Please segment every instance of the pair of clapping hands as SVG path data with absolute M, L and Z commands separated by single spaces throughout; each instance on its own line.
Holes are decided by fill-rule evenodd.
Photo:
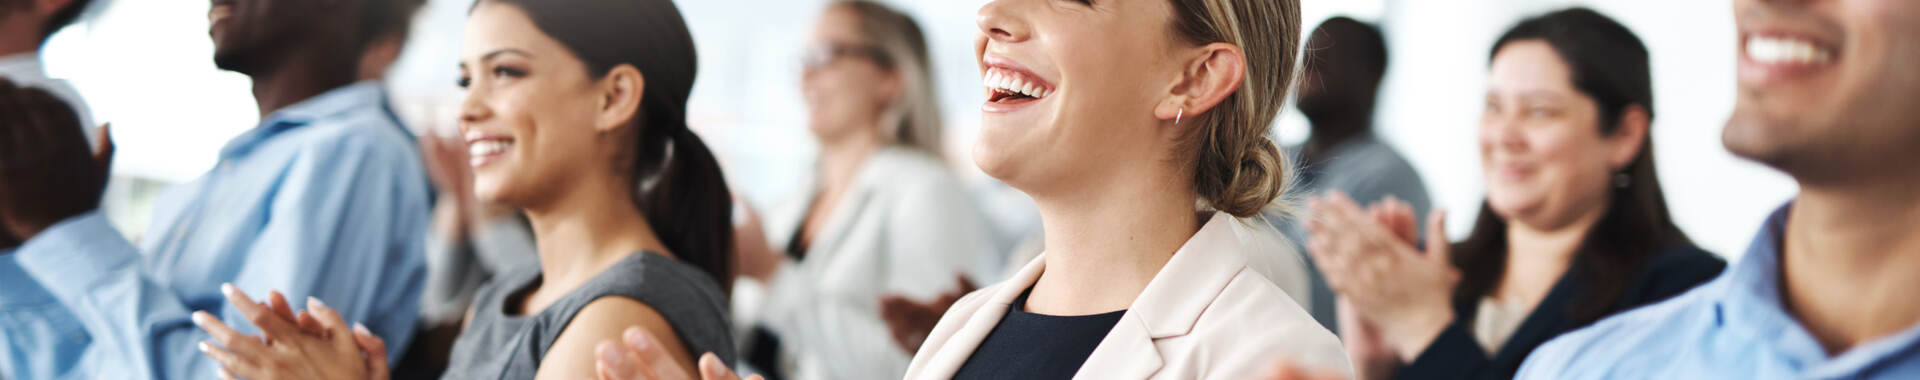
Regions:
M 1437 210 L 1428 215 L 1425 243 L 1417 242 L 1419 233 L 1412 206 L 1390 196 L 1364 208 L 1343 193 L 1336 191 L 1308 200 L 1312 218 L 1306 220 L 1309 253 L 1338 297 L 1340 335 L 1359 378 L 1385 378 L 1395 368 L 1417 357 L 1453 320 L 1452 295 L 1460 276 L 1453 263 L 1443 224 L 1446 212 Z
M 357 323 L 350 326 L 337 312 L 316 298 L 308 297 L 305 309 L 296 313 L 281 293 L 272 290 L 265 302 L 255 301 L 230 284 L 221 286 L 223 293 L 237 312 L 261 330 L 258 336 L 238 332 L 213 315 L 204 311 L 193 313 L 192 321 L 211 335 L 213 340 L 200 343 L 198 349 L 221 365 L 220 376 L 227 379 L 245 378 L 260 380 L 283 379 L 388 379 L 390 375 L 385 342 Z M 601 343 L 597 348 L 597 372 L 602 380 L 739 380 L 738 376 L 711 352 L 700 357 L 698 374 L 683 366 L 660 347 L 661 342 L 641 328 L 633 327 L 625 331 L 622 338 Z

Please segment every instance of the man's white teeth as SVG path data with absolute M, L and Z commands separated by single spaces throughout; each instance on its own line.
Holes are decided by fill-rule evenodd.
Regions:
M 1035 98 L 1044 98 L 1052 92 L 1017 75 L 1012 75 L 996 70 L 989 72 L 983 80 L 986 87 L 996 92 L 1015 94 L 1019 94 Z
M 1829 63 L 1833 57 L 1833 52 L 1809 41 L 1787 37 L 1760 37 L 1756 36 L 1748 38 L 1745 48 L 1747 57 L 1755 62 L 1767 64 L 1819 65 Z
M 474 142 L 469 144 L 469 152 L 470 156 L 475 157 L 488 156 L 504 152 L 507 148 L 511 146 L 511 142 L 500 140 L 484 140 Z

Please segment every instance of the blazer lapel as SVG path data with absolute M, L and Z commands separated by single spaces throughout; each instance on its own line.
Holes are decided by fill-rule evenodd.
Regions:
M 1044 252 L 1012 277 L 992 287 L 993 292 L 983 304 L 969 315 L 964 325 L 935 352 L 932 360 L 928 361 L 928 368 L 921 373 L 919 379 L 951 379 L 996 326 L 1010 309 L 1011 302 L 1033 285 L 1044 270 Z
M 1073 379 L 1149 379 L 1162 368 L 1163 360 L 1146 325 L 1137 314 L 1129 310 L 1090 355 L 1080 370 L 1075 375 Z
M 1241 248 L 1241 241 L 1235 230 L 1237 221 L 1224 213 L 1217 213 L 1179 249 L 1130 306 L 1120 321 L 1102 341 L 1076 375 L 1075 379 L 1149 379 L 1163 367 L 1164 361 L 1154 341 L 1160 339 L 1176 338 L 1190 333 L 1202 313 L 1210 306 L 1237 273 L 1245 268 L 1246 261 Z

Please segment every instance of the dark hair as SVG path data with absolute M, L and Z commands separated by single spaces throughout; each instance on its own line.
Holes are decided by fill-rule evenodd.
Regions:
M 36 222 L 56 222 L 59 217 L 78 215 L 97 208 L 106 184 L 106 178 L 95 164 L 78 115 L 70 106 L 53 94 L 39 88 L 19 86 L 4 78 L 0 78 L 0 207 L 11 208 L 0 211 L 0 217 L 21 218 Z M 24 239 L 7 232 L 8 228 L 0 228 L 0 249 L 17 245 Z
M 1311 82 L 1313 92 L 1300 94 L 1297 106 L 1307 118 L 1318 126 L 1332 118 L 1359 118 L 1364 122 L 1370 122 L 1377 102 L 1377 92 L 1388 65 L 1388 53 L 1383 34 L 1372 25 L 1343 16 L 1332 18 L 1324 22 L 1312 32 L 1308 41 L 1303 81 Z
M 355 51 L 362 52 L 381 37 L 392 35 L 404 41 L 409 35 L 413 20 L 419 9 L 425 4 L 426 0 L 367 0 L 354 33 Z
M 645 78 L 642 103 L 634 124 L 635 148 L 628 156 L 632 178 L 639 184 L 633 199 L 668 249 L 682 261 L 692 263 L 708 273 L 724 289 L 729 289 L 732 277 L 732 199 L 716 158 L 686 124 L 686 106 L 695 77 L 697 62 L 693 40 L 680 12 L 670 0 L 481 0 L 515 6 L 524 11 L 539 29 L 565 46 L 585 63 L 589 75 L 599 79 L 620 65 L 633 65 Z
M 1584 325 L 1604 316 L 1650 257 L 1661 250 L 1694 245 L 1674 223 L 1668 211 L 1655 170 L 1650 130 L 1632 163 L 1615 175 L 1625 175 L 1627 180 L 1612 187 L 1605 213 L 1585 236 L 1574 260 L 1584 260 L 1582 277 L 1592 280 L 1587 293 L 1575 295 L 1569 311 L 1577 325 Z M 1495 44 L 1490 55 L 1497 55 L 1507 44 L 1524 41 L 1542 41 L 1552 46 L 1570 70 L 1573 87 L 1597 104 L 1599 132 L 1607 135 L 1619 131 L 1623 115 L 1634 105 L 1643 108 L 1650 119 L 1653 114 L 1653 99 L 1647 49 L 1628 28 L 1601 14 L 1585 8 L 1573 8 L 1526 19 L 1505 33 Z M 1463 272 L 1455 296 L 1457 301 L 1472 301 L 1492 292 L 1506 268 L 1507 224 L 1484 203 L 1469 237 L 1455 246 L 1454 264 Z

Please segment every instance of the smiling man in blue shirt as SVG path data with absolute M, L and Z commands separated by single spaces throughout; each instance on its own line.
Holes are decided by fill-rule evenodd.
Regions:
M 25 354 L 6 358 L 10 368 L 45 368 L 48 372 L 8 375 L 29 378 L 214 378 L 218 366 L 195 348 L 210 338 L 192 325 L 190 312 L 204 309 L 229 322 L 247 320 L 227 306 L 220 289 L 225 282 L 257 295 L 278 289 L 295 301 L 311 296 L 325 299 L 349 321 L 360 322 L 389 343 L 389 358 L 399 358 L 413 332 L 424 269 L 423 236 L 428 221 L 430 188 L 412 137 L 386 109 L 377 83 L 354 84 L 359 53 L 373 38 L 360 21 L 385 0 L 214 0 L 210 15 L 217 65 L 251 76 L 263 123 L 230 141 L 219 153 L 218 166 L 200 178 L 176 188 L 156 202 L 154 222 L 138 250 L 123 239 L 98 212 L 88 212 L 13 230 L 26 241 L 9 258 L 41 288 L 9 287 L 0 290 L 7 298 L 45 297 L 58 303 L 40 313 L 8 315 L 15 320 L 40 318 L 33 333 L 0 332 L 7 344 Z M 81 354 L 71 354 L 75 340 L 86 346 Z
M 1786 172 L 1800 184 L 1801 194 L 1768 218 L 1746 254 L 1718 278 L 1674 299 L 1610 318 L 1545 344 L 1521 367 L 1520 379 L 1920 379 L 1920 274 L 1920 190 L 1920 106 L 1920 38 L 1920 2 L 1909 0 L 1734 0 L 1741 45 L 1737 105 L 1722 138 L 1731 152 Z

